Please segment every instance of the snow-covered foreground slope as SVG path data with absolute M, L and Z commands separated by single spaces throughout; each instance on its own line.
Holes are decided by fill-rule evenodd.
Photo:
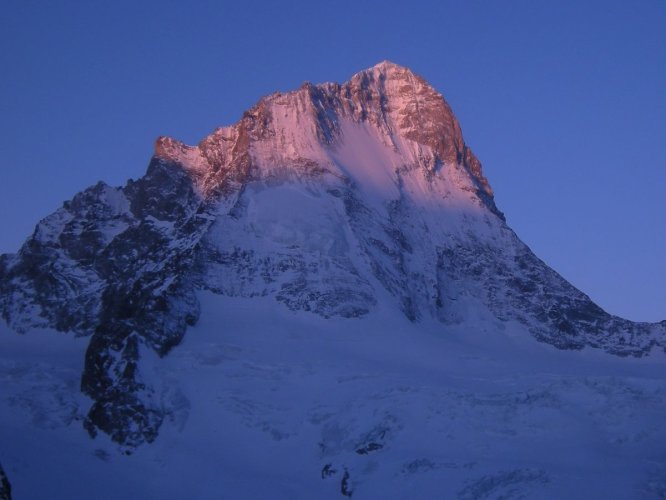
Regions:
M 346 492 L 356 498 L 662 498 L 666 493 L 666 368 L 661 350 L 642 359 L 619 358 L 591 348 L 571 353 L 533 340 L 519 323 L 501 323 L 480 309 L 476 320 L 443 330 L 437 321 L 410 322 L 398 309 L 381 306 L 362 319 L 329 318 L 279 307 L 269 298 L 234 298 L 199 291 L 201 319 L 176 350 L 160 361 L 148 348 L 142 354 L 143 372 L 155 390 L 153 397 L 169 409 L 158 440 L 127 455 L 103 433 L 91 440 L 80 428 L 90 402 L 78 392 L 86 339 L 37 330 L 22 336 L 0 335 L 0 458 L 11 481 L 15 499 L 126 498 L 339 498 Z

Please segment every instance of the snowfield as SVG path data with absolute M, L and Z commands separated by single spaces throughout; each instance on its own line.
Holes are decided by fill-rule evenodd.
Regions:
M 344 493 L 361 498 L 662 498 L 666 493 L 666 370 L 662 351 L 643 359 L 620 358 L 592 349 L 564 352 L 534 340 L 521 325 L 505 326 L 487 315 L 463 326 L 444 328 L 438 323 L 411 324 L 397 309 L 383 308 L 363 319 L 323 318 L 314 314 L 288 311 L 266 298 L 230 298 L 203 292 L 199 295 L 203 309 L 200 323 L 190 330 L 181 346 L 159 362 L 151 351 L 142 352 L 145 373 L 169 415 L 156 441 L 129 454 L 102 434 L 91 440 L 80 424 L 91 402 L 78 391 L 86 339 L 48 331 L 0 335 L 0 377 L 4 385 L 0 401 L 0 456 L 17 499 L 125 498 L 204 499 L 270 498 L 341 498 Z

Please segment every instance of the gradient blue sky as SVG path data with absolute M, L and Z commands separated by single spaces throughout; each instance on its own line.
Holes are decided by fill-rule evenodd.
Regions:
M 37 222 L 79 191 L 101 179 L 115 186 L 144 174 L 156 136 L 169 135 L 194 144 L 218 126 L 232 123 L 263 94 L 296 88 L 304 81 L 344 81 L 356 72 L 385 59 L 410 67 L 443 93 L 461 122 L 466 141 L 481 159 L 499 205 L 517 234 L 544 260 L 610 312 L 636 320 L 666 320 L 666 196 L 666 1 L 547 1 L 376 1 L 294 2 L 244 1 L 133 2 L 4 0 L 0 17 L 0 213 L 0 252 L 15 252 Z

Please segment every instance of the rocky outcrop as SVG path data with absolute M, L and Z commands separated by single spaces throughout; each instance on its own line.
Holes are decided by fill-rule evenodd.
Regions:
M 516 321 L 523 324 L 539 340 L 553 345 L 561 349 L 581 349 L 586 346 L 598 348 L 619 356 L 642 356 L 650 352 L 653 347 L 664 346 L 665 331 L 662 325 L 632 322 L 609 314 L 599 307 L 586 295 L 574 287 L 541 260 L 507 228 L 507 238 L 501 246 L 490 245 L 476 239 L 471 244 L 467 241 L 453 241 L 439 249 L 438 268 L 438 278 L 445 297 L 442 307 L 445 321 L 459 322 L 464 321 L 464 317 L 455 317 L 459 313 L 455 306 L 462 282 L 465 294 L 487 308 L 501 321 Z
M 92 435 L 98 429 L 108 433 L 114 440 L 129 446 L 154 439 L 164 410 L 145 396 L 152 391 L 141 381 L 140 348 L 148 348 L 162 356 L 180 342 L 188 325 L 194 324 L 198 316 L 198 304 L 188 270 L 192 264 L 197 243 L 210 222 L 203 199 L 182 167 L 155 157 L 145 176 L 121 189 L 111 188 L 101 183 L 81 193 L 51 216 L 43 220 L 18 254 L 4 259 L 9 263 L 2 278 L 3 316 L 9 325 L 20 332 L 32 327 L 43 326 L 90 336 L 82 379 L 82 390 L 94 400 L 86 421 L 86 427 Z
M 12 500 L 11 490 L 12 491 L 11 485 L 4 470 L 0 463 L 0 500 Z

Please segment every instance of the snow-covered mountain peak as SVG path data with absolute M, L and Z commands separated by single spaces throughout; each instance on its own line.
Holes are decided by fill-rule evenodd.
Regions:
M 474 206 L 480 204 L 502 218 L 493 201 L 493 193 L 483 173 L 479 162 L 464 142 L 459 124 L 443 97 L 424 80 L 406 68 L 386 61 L 358 73 L 345 83 L 303 84 L 298 90 L 273 94 L 263 98 L 234 125 L 218 129 L 195 146 L 187 146 L 174 139 L 162 137 L 156 142 L 155 159 L 181 166 L 192 178 L 199 191 L 207 198 L 229 191 L 229 185 L 267 178 L 311 178 L 327 174 L 354 182 L 385 204 L 401 198 L 400 188 L 409 170 L 416 183 L 426 182 L 437 191 L 437 179 L 448 184 L 439 195 L 443 198 L 450 190 L 475 194 L 466 196 Z
M 428 89 L 436 93 L 433 87 L 430 86 L 427 81 L 415 73 L 409 68 L 392 62 L 387 60 L 384 60 L 369 68 L 359 71 L 351 77 L 350 82 L 368 81 L 385 82 L 391 83 L 395 82 L 402 85 L 414 86 L 418 89 Z M 390 91 L 400 87 L 393 87 L 389 86 L 384 89 Z
M 364 88 L 374 87 L 375 92 L 381 96 L 383 100 L 390 100 L 399 101 L 406 98 L 409 99 L 409 94 L 422 94 L 431 93 L 441 98 L 441 95 L 424 79 L 408 68 L 388 61 L 383 61 L 371 67 L 354 74 L 351 78 L 348 83 L 355 87 Z M 394 105 L 399 103 L 394 101 Z
M 233 125 L 219 128 L 193 147 L 168 137 L 159 137 L 145 176 L 116 189 L 102 184 L 86 189 L 38 224 L 35 231 L 16 255 L 0 257 L 0 312 L 9 327 L 17 332 L 46 327 L 91 337 L 80 387 L 93 401 L 84 423 L 91 435 L 102 432 L 129 448 L 155 439 L 163 422 L 175 411 L 151 384 L 147 359 L 168 354 L 199 319 L 202 292 L 233 299 L 268 300 L 275 309 L 295 316 L 357 320 L 389 313 L 445 333 L 455 327 L 474 336 L 511 328 L 563 349 L 600 348 L 618 355 L 646 356 L 655 346 L 665 347 L 666 324 L 636 324 L 608 314 L 536 257 L 506 224 L 479 163 L 463 139 L 458 122 L 443 97 L 424 80 L 405 68 L 384 61 L 342 83 L 305 84 L 295 91 L 265 96 Z
M 412 71 L 405 67 L 388 60 L 383 60 L 373 66 L 365 71 L 372 70 L 383 71 L 387 72 L 396 71 Z

